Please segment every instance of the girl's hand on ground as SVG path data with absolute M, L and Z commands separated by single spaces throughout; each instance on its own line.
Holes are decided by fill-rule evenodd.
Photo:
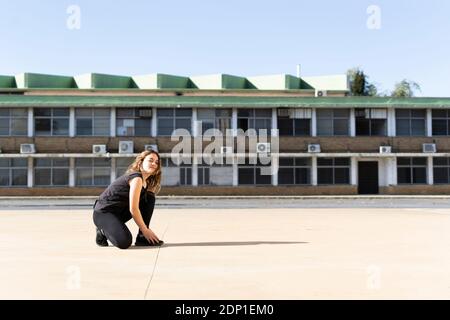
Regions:
M 151 229 L 147 228 L 146 230 L 142 231 L 142 233 L 147 240 L 152 243 L 157 243 L 159 242 L 159 238 L 156 235 Z

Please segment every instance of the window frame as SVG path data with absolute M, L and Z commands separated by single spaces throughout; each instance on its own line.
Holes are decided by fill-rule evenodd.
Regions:
M 28 134 L 28 109 L 26 108 L 2 108 L 2 112 L 7 110 L 8 114 L 7 116 L 4 116 L 0 114 L 0 120 L 5 119 L 7 119 L 8 123 L 8 134 L 0 134 L 0 137 L 9 137 L 16 136 L 20 137 L 27 136 Z M 13 127 L 14 121 L 18 121 L 16 120 L 20 120 L 24 121 L 25 125 L 25 129 L 23 134 L 14 134 L 12 133 L 14 129 Z M 19 116 L 21 115 L 16 115 L 12 114 L 12 110 L 21 110 L 25 111 L 25 115 Z
M 111 108 L 75 108 L 75 136 L 83 137 L 100 136 L 110 136 L 111 126 Z M 91 134 L 81 134 L 77 131 L 79 131 L 78 120 L 90 120 L 91 130 Z M 108 128 L 107 133 L 103 134 L 96 134 L 96 120 L 108 120 Z M 100 110 L 108 110 L 108 116 L 99 116 L 94 113 Z M 81 116 L 77 115 L 77 112 L 82 111 L 87 111 L 91 111 L 91 116 L 83 115 Z
M 70 159 L 68 158 L 35 158 L 33 162 L 33 181 L 34 186 L 39 187 L 68 187 L 70 183 L 69 181 L 70 179 Z M 46 170 L 50 170 L 50 184 L 37 184 L 36 181 L 37 181 L 36 176 L 36 170 L 41 170 L 39 169 Z M 65 184 L 55 184 L 53 179 L 55 175 L 54 171 L 56 170 L 60 170 L 62 169 L 67 169 L 67 183 Z M 38 167 L 37 162 L 41 159 L 45 159 L 50 160 L 50 165 L 41 166 L 40 164 Z M 67 164 L 66 166 L 54 165 L 54 160 L 60 160 L 62 159 L 67 160 Z
M 190 120 L 189 125 L 189 129 L 183 128 L 187 130 L 188 130 L 190 135 L 192 134 L 192 112 L 193 112 L 192 108 L 185 108 L 181 109 L 177 108 L 158 108 L 157 111 L 157 135 L 159 136 L 166 137 L 170 137 L 176 129 L 180 129 L 181 128 L 177 128 L 177 120 Z M 170 134 L 166 134 L 166 133 L 163 134 L 159 131 L 161 130 L 160 121 L 163 120 L 169 120 L 172 122 L 171 125 L 171 129 L 172 129 Z M 161 110 L 166 110 L 164 111 L 170 110 L 174 113 L 170 116 L 162 115 L 162 116 L 159 114 Z M 190 111 L 190 115 L 180 115 L 177 113 L 181 113 L 181 111 Z
M 34 136 L 39 137 L 47 137 L 52 136 L 61 137 L 65 137 L 69 136 L 70 118 L 70 108 L 66 107 L 49 107 L 51 108 L 43 107 L 35 107 L 33 110 Z M 50 134 L 38 134 L 36 128 L 37 127 L 36 122 L 38 120 L 44 120 L 46 119 L 50 121 Z M 55 120 L 66 120 L 67 124 L 66 133 L 62 134 L 55 134 L 54 123 Z M 38 109 L 44 109 L 50 110 L 50 115 L 46 116 L 39 116 L 35 114 Z M 68 114 L 64 116 L 59 116 L 54 114 L 56 110 L 63 110 L 68 112 Z
M 75 158 L 75 164 L 74 168 L 75 174 L 75 186 L 78 187 L 103 187 L 108 186 L 111 182 L 111 158 Z M 100 169 L 103 168 L 108 168 L 108 172 L 109 172 L 108 176 L 109 182 L 104 184 L 95 184 L 95 171 L 96 169 Z M 90 171 L 91 184 L 79 184 L 78 182 L 79 175 L 78 177 L 78 172 L 82 170 L 86 171 Z M 77 160 L 91 160 L 91 165 L 89 166 L 78 166 L 77 164 Z M 100 160 L 107 160 L 108 166 L 96 166 L 95 164 L 95 160 Z
M 7 160 L 8 162 L 8 166 L 6 167 L 1 166 L 1 162 L 0 165 L 0 170 L 7 170 L 8 172 L 8 184 L 2 185 L 0 185 L 0 188 L 20 188 L 27 187 L 28 185 L 28 160 L 25 158 L 3 158 L 3 160 Z M 14 171 L 22 171 L 23 169 L 22 175 L 24 172 L 25 179 L 25 183 L 23 184 L 13 184 L 14 178 Z M 25 162 L 25 166 L 14 165 L 14 160 L 18 160 L 16 159 L 22 160 Z
M 426 136 L 427 132 L 427 120 L 426 109 L 395 109 L 395 114 L 396 132 L 396 136 L 406 137 L 410 136 L 417 137 L 421 137 Z M 423 133 L 419 135 L 415 134 L 413 134 L 413 121 L 417 121 L 422 119 L 424 127 Z M 408 130 L 409 134 L 399 134 L 399 127 L 398 122 L 401 121 L 405 121 L 407 120 L 409 121 Z M 406 116 L 399 116 L 397 111 L 399 110 L 404 111 L 408 111 L 410 115 Z M 423 111 L 424 113 L 423 117 L 415 116 L 412 115 L 414 111 Z
M 296 158 L 291 158 L 293 157 L 289 158 L 281 158 L 279 160 L 278 181 L 278 185 L 286 186 L 293 185 L 307 186 L 312 184 L 312 159 L 308 157 Z M 282 170 L 283 169 L 292 169 L 294 174 L 293 175 L 293 183 L 284 183 L 280 182 L 280 170 Z M 307 174 L 307 183 L 299 183 L 297 180 L 297 170 L 305 170 L 306 168 Z M 281 163 L 283 159 L 292 159 L 293 161 L 293 165 L 286 165 Z M 300 165 L 296 163 L 298 159 L 306 159 L 308 163 L 308 164 L 304 165 Z
M 397 184 L 400 185 L 426 185 L 428 180 L 427 159 L 426 157 L 398 157 L 397 160 Z M 399 178 L 400 174 L 399 173 L 400 169 L 404 169 L 402 168 L 409 168 L 410 180 L 410 182 L 400 182 Z M 424 169 L 425 175 L 425 181 L 423 182 L 414 182 L 415 178 L 414 168 L 415 169 L 419 169 L 417 168 Z M 420 165 L 414 164 L 414 159 L 425 159 L 425 163 L 424 165 Z M 409 163 L 408 165 L 404 164 L 399 164 L 398 161 L 400 159 L 409 159 Z
M 316 109 L 316 116 L 317 136 L 350 136 L 350 108 L 341 108 L 337 109 L 329 108 L 322 109 Z M 347 129 L 345 134 L 336 134 L 336 122 L 341 120 L 346 120 L 347 124 Z M 331 134 L 321 134 L 319 128 L 319 121 L 329 121 L 329 126 L 331 129 Z M 335 114 L 339 111 L 343 111 L 348 111 L 346 117 L 337 115 Z M 320 113 L 328 112 L 326 111 L 331 111 L 331 116 L 321 116 Z
M 328 157 L 324 158 L 318 158 L 317 161 L 317 185 L 350 185 L 351 183 L 351 159 L 348 157 Z M 321 183 L 320 180 L 320 169 L 331 169 L 332 171 L 332 182 L 330 183 Z M 336 183 L 336 169 L 346 169 L 348 170 L 347 181 L 349 182 L 343 183 Z M 330 165 L 323 165 L 319 164 L 319 159 L 327 159 L 332 160 L 332 164 Z M 336 159 L 344 159 L 348 160 L 348 164 L 346 165 L 336 165 Z

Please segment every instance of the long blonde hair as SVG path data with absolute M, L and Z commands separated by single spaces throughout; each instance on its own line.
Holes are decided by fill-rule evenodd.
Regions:
M 144 160 L 147 156 L 151 154 L 155 154 L 158 158 L 158 167 L 155 173 L 148 177 L 146 181 L 147 189 L 152 191 L 156 194 L 158 194 L 161 188 L 161 162 L 160 155 L 154 150 L 147 150 L 142 152 L 138 155 L 134 161 L 128 168 L 126 174 L 137 172 L 141 172 L 141 167 Z

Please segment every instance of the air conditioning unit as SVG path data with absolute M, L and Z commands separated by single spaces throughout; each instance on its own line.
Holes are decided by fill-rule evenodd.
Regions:
M 321 151 L 320 144 L 308 144 L 308 152 L 311 153 L 320 153 Z
M 256 150 L 257 148 L 257 153 L 269 153 L 270 151 L 270 143 L 257 143 Z
M 277 110 L 277 112 L 278 116 L 283 117 L 289 117 L 291 113 L 291 110 L 286 108 L 281 108 Z
M 436 151 L 436 144 L 430 143 L 424 143 L 423 146 L 423 153 L 435 153 Z
M 107 152 L 106 149 L 106 145 L 93 145 L 92 148 L 92 153 L 95 154 L 105 154 Z
M 36 152 L 35 145 L 36 144 L 20 144 L 20 153 L 27 154 L 35 153 Z
M 145 145 L 144 146 L 144 150 L 147 151 L 153 150 L 154 151 L 158 152 L 158 148 L 157 144 L 147 144 Z
M 380 146 L 379 151 L 381 154 L 385 154 L 393 152 L 392 151 L 392 147 L 390 146 Z
M 151 118 L 152 116 L 152 109 L 139 109 L 139 117 L 147 118 Z
M 323 97 L 327 96 L 327 91 L 325 90 L 316 90 L 316 97 Z
M 134 146 L 133 141 L 119 141 L 119 153 L 133 153 L 134 150 Z
M 221 154 L 232 154 L 232 147 L 228 146 L 222 146 L 220 150 L 221 150 Z

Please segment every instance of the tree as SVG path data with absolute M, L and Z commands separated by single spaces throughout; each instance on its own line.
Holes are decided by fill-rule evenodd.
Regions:
M 413 97 L 415 93 L 415 91 L 421 91 L 420 85 L 413 81 L 405 79 L 404 79 L 400 82 L 395 84 L 395 88 L 391 94 L 392 97 Z
M 378 96 L 378 90 L 375 84 L 369 82 L 368 79 L 369 77 L 364 73 L 365 72 L 358 67 L 347 70 L 347 74 L 350 85 L 350 92 L 352 96 Z

